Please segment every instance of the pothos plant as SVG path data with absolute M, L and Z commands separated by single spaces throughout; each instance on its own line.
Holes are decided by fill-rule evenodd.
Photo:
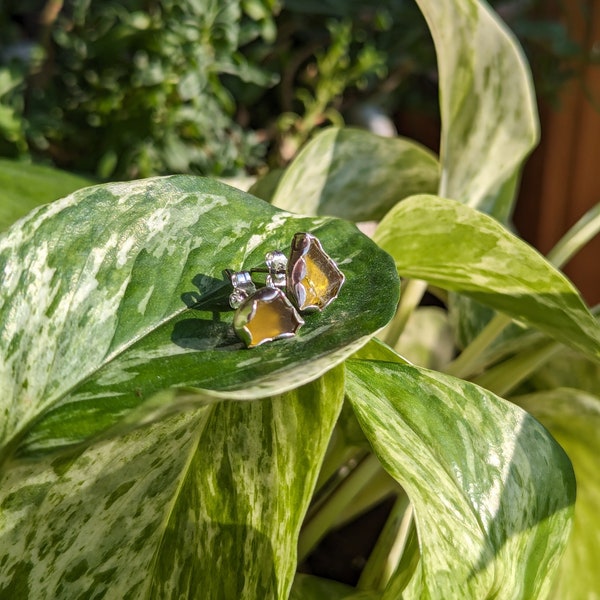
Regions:
M 0 236 L 2 274 L 0 326 L 1 380 L 0 598 L 338 598 L 583 598 L 597 590 L 598 521 L 593 509 L 600 488 L 590 465 L 598 450 L 599 407 L 596 362 L 600 356 L 600 327 L 572 285 L 553 264 L 509 231 L 508 223 L 520 166 L 537 139 L 537 122 L 528 70 L 512 38 L 487 6 L 475 0 L 418 0 L 438 49 L 442 134 L 440 158 L 406 139 L 384 139 L 353 129 L 327 129 L 303 150 L 275 186 L 258 184 L 255 191 L 271 203 L 210 179 L 179 176 L 89 187 L 29 213 Z M 347 278 L 338 298 L 321 313 L 311 315 L 296 336 L 247 350 L 234 334 L 222 270 L 258 267 L 268 250 L 285 249 L 298 230 L 315 234 Z M 297 573 L 297 564 L 329 529 L 391 492 L 397 499 L 356 588 Z M 459 356 L 429 369 L 436 344 L 427 344 L 426 333 L 437 326 L 453 332 Z M 559 264 L 598 229 L 598 216 L 593 214 L 570 233 L 551 258 Z M 434 318 L 418 305 L 427 284 L 447 302 L 448 312 Z M 408 352 L 416 322 L 422 365 L 408 363 L 396 350 Z M 373 240 L 361 233 L 351 221 L 378 220 Z

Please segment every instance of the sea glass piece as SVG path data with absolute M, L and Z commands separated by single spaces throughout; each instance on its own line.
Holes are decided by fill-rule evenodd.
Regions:
M 241 304 L 235 314 L 233 323 L 236 334 L 250 348 L 258 346 L 264 343 L 278 339 L 292 337 L 305 322 L 281 290 L 270 287 L 266 287 L 258 290 Z
M 344 275 L 331 258 L 324 250 L 319 240 L 310 233 L 296 233 L 292 241 L 291 251 L 287 271 L 287 288 L 297 307 L 301 311 L 321 311 L 337 297 L 345 279 Z

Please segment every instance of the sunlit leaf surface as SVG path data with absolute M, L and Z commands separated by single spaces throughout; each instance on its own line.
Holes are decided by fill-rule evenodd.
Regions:
M 574 286 L 555 268 L 530 246 L 510 233 L 494 219 L 458 202 L 433 196 L 419 195 L 406 200 L 395 207 L 381 222 L 374 237 L 381 247 L 394 257 L 399 274 L 404 277 L 422 279 L 436 286 L 467 295 L 482 303 L 541 330 L 568 345 L 579 349 L 596 358 L 600 358 L 600 326 L 587 308 Z
M 347 362 L 347 393 L 367 438 L 386 469 L 405 489 L 414 505 L 421 550 L 421 560 L 417 571 L 405 590 L 404 598 L 472 598 L 535 599 L 545 597 L 569 533 L 575 497 L 574 477 L 570 462 L 562 450 L 540 424 L 519 408 L 472 384 L 436 372 L 405 365 L 352 359 Z
M 577 482 L 577 496 L 573 529 L 567 548 L 560 564 L 559 571 L 551 596 L 555 600 L 576 600 L 597 598 L 600 591 L 600 574 L 598 567 L 600 560 L 600 479 L 598 473 L 598 458 L 600 454 L 600 398 L 577 389 L 559 388 L 516 398 L 515 402 L 530 412 L 545 425 L 568 454 L 574 468 Z
M 329 128 L 318 135 L 304 148 L 284 173 L 278 184 L 272 201 L 274 205 L 297 213 L 313 215 L 331 215 L 355 221 L 379 220 L 397 202 L 410 195 L 436 191 L 439 178 L 439 165 L 435 156 L 429 151 L 415 142 L 402 138 L 385 138 L 366 131 L 349 128 Z
M 517 173 L 521 163 L 536 143 L 539 135 L 535 96 L 528 67 L 522 53 L 513 35 L 486 3 L 475 0 L 454 0 L 450 2 L 435 0 L 416 0 L 426 19 L 436 47 L 438 65 L 442 127 L 440 160 L 442 169 L 439 195 L 462 201 L 505 222 L 511 214 Z
M 342 361 L 365 342 L 392 317 L 398 298 L 398 283 L 392 260 L 351 224 L 334 219 L 300 217 L 283 212 L 251 196 L 210 179 L 178 176 L 87 188 L 30 214 L 0 237 L 0 265 L 3 271 L 0 292 L 0 384 L 2 388 L 0 441 L 3 454 L 37 452 L 78 442 L 114 424 L 158 391 L 173 386 L 195 386 L 235 399 L 249 399 L 289 390 L 315 378 Z M 347 278 L 338 298 L 322 312 L 306 316 L 306 323 L 297 336 L 246 350 L 231 327 L 233 313 L 227 302 L 231 288 L 224 280 L 222 269 L 242 270 L 263 265 L 266 252 L 276 249 L 287 251 L 296 231 L 308 231 L 316 235 Z M 188 308 L 201 301 L 202 310 Z

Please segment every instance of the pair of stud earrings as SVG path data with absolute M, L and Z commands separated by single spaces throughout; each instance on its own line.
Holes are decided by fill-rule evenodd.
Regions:
M 233 321 L 234 330 L 238 337 L 250 348 L 275 340 L 294 336 L 304 323 L 301 313 L 321 311 L 336 299 L 345 279 L 344 275 L 335 263 L 324 250 L 319 240 L 311 234 L 302 232 L 294 235 L 291 245 L 289 260 L 281 251 L 271 251 L 265 256 L 266 268 L 258 268 L 240 272 L 226 271 L 233 287 L 229 300 L 230 306 L 236 310 Z M 265 287 L 257 288 L 252 278 L 252 272 L 267 272 Z

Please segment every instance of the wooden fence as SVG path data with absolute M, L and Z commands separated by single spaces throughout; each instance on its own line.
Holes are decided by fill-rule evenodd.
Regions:
M 542 141 L 526 165 L 519 200 L 515 214 L 515 222 L 521 235 L 544 253 L 551 249 L 565 231 L 590 208 L 600 202 L 600 62 L 586 67 L 580 77 L 567 85 L 561 95 L 559 107 L 555 109 L 545 106 L 541 107 Z M 600 304 L 600 236 L 596 236 L 566 267 L 565 271 L 579 288 L 590 305 Z M 570 8 L 569 25 L 573 37 L 592 53 L 600 58 L 600 0 L 589 0 L 583 3 L 571 2 L 563 3 Z

